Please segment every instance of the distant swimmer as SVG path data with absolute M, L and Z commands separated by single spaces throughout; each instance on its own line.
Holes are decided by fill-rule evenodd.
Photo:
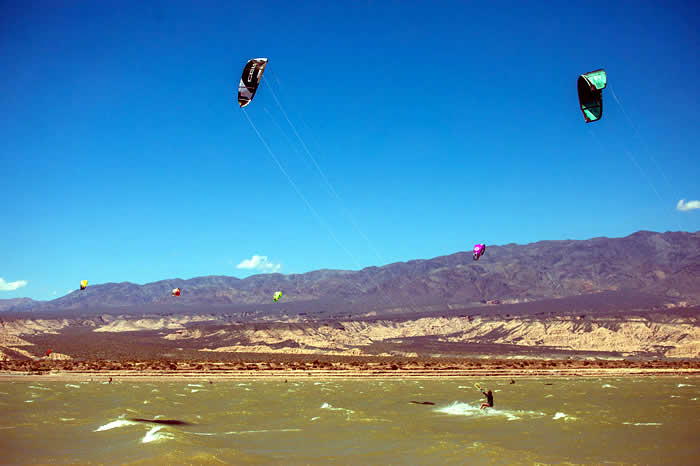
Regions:
M 112 381 L 112 377 L 109 378 L 109 382 L 111 385 Z
M 510 384 L 515 384 L 515 380 L 513 379 L 511 379 Z
M 482 394 L 487 397 L 487 402 L 481 404 L 481 409 L 489 408 L 493 408 L 494 403 L 493 400 L 493 395 L 491 389 L 486 392 L 482 391 L 481 389 Z
M 424 405 L 435 405 L 435 403 L 428 401 L 418 402 L 420 401 L 410 401 L 410 403 Z

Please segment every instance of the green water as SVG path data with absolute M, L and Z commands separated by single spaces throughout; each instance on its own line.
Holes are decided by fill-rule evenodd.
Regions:
M 2 463 L 53 463 L 222 464 L 531 464 L 535 463 L 700 464 L 700 378 L 563 378 L 500 380 L 478 379 L 482 386 L 494 390 L 495 410 L 478 410 L 483 397 L 474 387 L 475 379 L 381 379 L 269 380 L 145 382 L 127 381 L 106 384 L 99 382 L 0 382 L 0 447 Z M 193 425 L 159 425 L 128 421 L 133 417 L 184 420 Z M 435 402 L 435 406 L 410 404 L 410 400 Z

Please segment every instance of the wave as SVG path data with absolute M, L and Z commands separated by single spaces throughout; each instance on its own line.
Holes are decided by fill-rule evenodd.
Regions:
M 508 421 L 518 420 L 524 417 L 536 417 L 543 416 L 546 414 L 542 412 L 520 410 L 508 410 L 493 408 L 482 409 L 478 406 L 472 405 L 462 402 L 454 402 L 450 405 L 434 409 L 434 412 L 453 415 L 472 417 L 505 417 Z

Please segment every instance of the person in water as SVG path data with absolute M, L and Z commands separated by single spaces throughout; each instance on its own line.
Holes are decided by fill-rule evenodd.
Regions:
M 487 402 L 481 404 L 481 409 L 484 409 L 488 407 L 492 408 L 493 406 L 493 395 L 491 389 L 486 392 L 482 391 L 481 389 L 482 394 L 487 397 Z

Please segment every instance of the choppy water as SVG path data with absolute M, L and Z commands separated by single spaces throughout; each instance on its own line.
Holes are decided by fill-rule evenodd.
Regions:
M 376 379 L 284 380 L 194 381 L 117 381 L 111 385 L 100 382 L 0 382 L 0 449 L 3 463 L 155 463 L 314 464 L 522 464 L 545 463 L 700 464 L 700 378 L 577 378 L 517 379 L 513 386 L 506 380 L 478 380 L 483 387 L 494 390 L 495 410 L 479 410 L 482 396 L 474 387 L 475 379 Z M 128 418 L 179 419 L 192 425 L 163 425 L 134 422 Z M 435 405 L 410 405 L 410 401 L 432 401 Z

